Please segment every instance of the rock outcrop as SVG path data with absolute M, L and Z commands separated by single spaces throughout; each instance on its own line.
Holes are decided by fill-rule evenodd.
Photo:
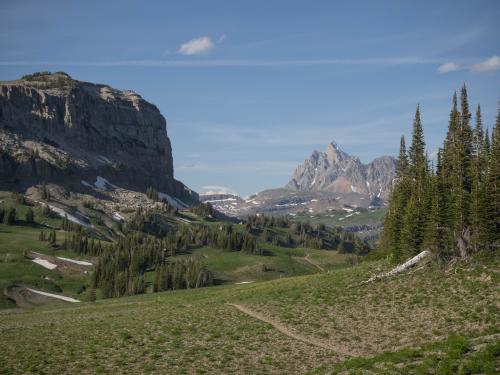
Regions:
M 327 147 L 325 152 L 314 151 L 311 156 L 298 166 L 286 188 L 298 191 L 317 191 L 337 193 L 356 193 L 384 200 L 388 198 L 396 166 L 396 159 L 390 156 L 384 156 L 374 159 L 370 164 L 363 164 L 358 157 L 350 155 L 341 150 L 335 142 L 331 142 Z
M 94 181 L 97 176 L 102 176 L 117 186 L 142 191 L 151 186 L 162 192 L 178 197 L 197 198 L 195 194 L 174 178 L 172 151 L 166 128 L 166 121 L 157 108 L 132 91 L 120 91 L 105 85 L 78 81 L 63 73 L 34 73 L 16 81 L 0 82 L 0 184 L 17 184 L 24 188 L 34 183 L 69 180 L 78 183 L 82 180 Z

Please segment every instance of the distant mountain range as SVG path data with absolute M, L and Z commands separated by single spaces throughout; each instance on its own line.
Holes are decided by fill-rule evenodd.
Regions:
M 251 196 L 247 200 L 232 194 L 217 194 L 201 195 L 200 199 L 205 202 L 209 202 L 218 210 L 228 215 L 235 216 L 243 216 L 256 213 L 275 214 L 319 213 L 334 210 L 340 210 L 346 207 L 374 208 L 383 206 L 388 198 L 395 172 L 396 160 L 393 156 L 381 156 L 367 164 L 363 164 L 358 157 L 350 155 L 343 151 L 335 142 L 331 142 L 326 148 L 325 152 L 314 151 L 311 156 L 295 169 L 291 179 L 284 188 L 266 190 Z

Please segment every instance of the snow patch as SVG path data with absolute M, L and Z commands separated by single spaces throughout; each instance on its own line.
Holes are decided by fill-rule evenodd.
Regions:
M 109 187 L 117 189 L 118 187 L 112 184 L 106 179 L 100 176 L 97 176 L 95 183 L 94 181 L 94 186 L 99 189 L 105 190 Z
M 348 212 L 352 212 L 353 210 L 349 208 L 344 207 L 341 209 Z
M 65 211 L 65 210 L 55 206 L 47 204 L 48 207 L 53 211 L 59 215 L 64 218 L 65 217 L 72 222 L 76 223 L 85 227 L 91 227 L 91 225 L 75 216 Z
M 350 187 L 353 192 L 357 192 L 355 187 L 352 185 Z
M 57 265 L 50 262 L 44 259 L 38 258 L 36 258 L 32 260 L 34 263 L 38 264 L 47 269 L 52 270 L 58 267 L 57 266 Z
M 158 192 L 158 194 L 159 198 L 163 200 L 164 199 L 171 205 L 179 209 L 182 209 L 187 207 L 187 205 L 183 202 L 178 199 L 167 194 L 166 193 Z
M 237 199 L 235 198 L 227 198 L 223 199 L 218 199 L 206 200 L 203 202 L 208 203 L 225 202 L 230 202 L 237 201 Z
M 125 221 L 125 219 L 122 215 L 117 212 L 113 212 L 112 215 L 113 219 L 117 220 L 118 221 Z
M 76 302 L 81 302 L 78 300 L 70 297 L 54 294 L 45 292 L 29 288 L 25 288 L 28 290 L 34 293 L 50 297 L 66 301 L 75 303 Z
M 243 281 L 241 282 L 234 283 L 239 285 L 240 284 L 247 284 L 255 282 L 253 281 Z
M 65 261 L 73 263 L 80 265 L 86 266 L 90 266 L 94 265 L 90 262 L 86 261 L 81 261 L 68 258 L 58 256 L 57 258 L 62 260 Z
M 112 162 L 106 157 L 102 155 L 100 155 L 96 158 L 98 162 L 105 164 L 112 164 Z
M 87 187 L 91 188 L 95 187 L 94 186 L 87 182 L 88 181 L 82 180 L 81 179 L 81 184 Z

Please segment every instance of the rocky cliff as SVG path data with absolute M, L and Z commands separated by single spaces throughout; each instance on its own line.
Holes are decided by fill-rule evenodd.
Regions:
M 314 151 L 311 156 L 296 168 L 291 179 L 286 188 L 299 191 L 317 191 L 337 193 L 357 193 L 384 200 L 388 198 L 395 171 L 396 159 L 390 156 L 384 156 L 377 158 L 368 164 L 363 164 L 358 157 L 350 155 L 341 150 L 335 142 L 331 142 L 327 147 L 325 152 Z
M 166 122 L 156 106 L 146 101 L 133 91 L 120 91 L 105 85 L 78 81 L 63 73 L 35 73 L 16 81 L 0 82 L 0 183 L 18 185 L 25 187 L 37 182 L 94 180 L 101 175 L 116 185 L 129 189 L 143 191 L 151 185 L 160 191 L 179 197 L 191 198 L 196 195 L 174 178 L 173 164 L 170 140 L 167 135 Z

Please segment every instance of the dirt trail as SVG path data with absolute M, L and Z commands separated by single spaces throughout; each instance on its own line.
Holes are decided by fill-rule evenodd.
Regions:
M 325 271 L 325 269 L 316 262 L 309 258 L 310 254 L 309 253 L 302 259 L 306 260 L 309 263 L 317 268 L 322 271 Z
M 272 325 L 275 329 L 286 335 L 291 338 L 295 339 L 314 346 L 320 347 L 324 349 L 331 350 L 339 354 L 349 357 L 355 355 L 346 351 L 342 348 L 313 338 L 304 336 L 293 331 L 278 321 L 277 321 L 258 312 L 252 310 L 244 306 L 237 304 L 227 304 L 234 307 L 241 312 L 250 316 L 256 319 Z

